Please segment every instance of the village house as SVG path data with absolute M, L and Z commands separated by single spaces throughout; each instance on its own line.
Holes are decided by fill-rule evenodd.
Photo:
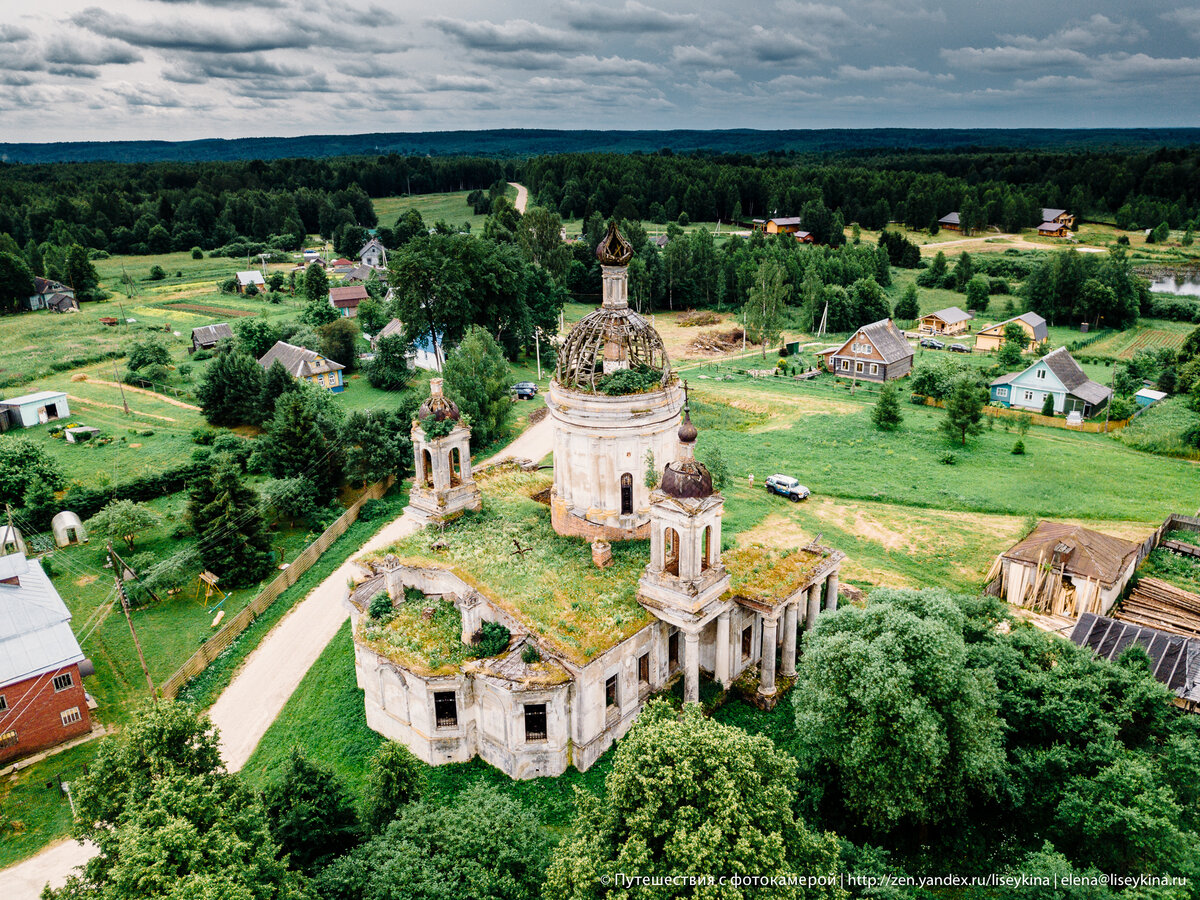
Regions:
M 814 244 L 814 236 L 809 232 L 799 230 L 793 233 L 793 236 L 798 243 L 805 244 Z
M 1111 389 L 1089 379 L 1064 346 L 1060 347 L 1038 360 L 1022 371 L 1003 375 L 990 383 L 990 400 L 1002 406 L 1041 412 L 1048 396 L 1052 397 L 1054 414 L 1078 413 L 1086 419 L 1106 405 L 1112 394 Z
M 364 245 L 357 254 L 361 264 L 373 268 L 385 268 L 387 264 L 387 250 L 378 238 L 372 237 Z
M 248 288 L 252 286 L 260 293 L 266 290 L 266 286 L 265 279 L 262 273 L 256 270 L 240 271 L 236 273 L 238 293 L 245 293 Z
M 911 371 L 914 354 L 912 347 L 889 318 L 862 327 L 844 344 L 828 348 L 819 353 L 827 370 L 839 376 L 877 382 L 883 382 L 907 375 Z
M 24 305 L 27 310 L 34 311 L 44 309 L 48 309 L 58 312 L 77 311 L 79 308 L 73 288 L 65 286 L 59 282 L 38 276 L 34 277 L 34 293 L 24 301 Z
M 440 372 L 445 358 L 444 336 L 437 332 L 436 343 L 428 334 L 408 347 L 406 357 L 410 367 L 431 371 Z M 372 351 L 377 351 L 379 342 L 382 338 L 394 336 L 404 338 L 404 326 L 399 319 L 393 318 L 371 339 Z
M 1043 208 L 1041 211 L 1043 223 L 1052 223 L 1060 225 L 1070 229 L 1074 227 L 1076 218 L 1074 214 L 1062 209 Z
M 365 285 L 354 285 L 331 288 L 329 292 L 329 302 L 339 313 L 343 317 L 353 318 L 357 316 L 358 307 L 361 302 L 369 298 Z
M 198 350 L 214 350 L 222 340 L 234 340 L 234 334 L 229 323 L 217 323 L 212 325 L 200 326 L 192 329 L 191 336 L 192 345 L 189 351 L 193 353 Z
M 433 765 L 479 757 L 517 779 L 563 774 L 570 765 L 585 771 L 628 729 L 649 697 L 682 679 L 684 703 L 699 702 L 701 673 L 709 673 L 719 688 L 746 690 L 762 707 L 772 707 L 795 674 L 800 630 L 813 628 L 822 609 L 837 609 L 841 552 L 813 543 L 787 550 L 748 545 L 723 552 L 721 534 L 723 500 L 693 450 L 699 434 L 686 412 L 684 392 L 651 323 L 627 307 L 627 266 L 633 250 L 614 227 L 600 245 L 604 304 L 573 327 L 562 346 L 547 403 L 553 425 L 554 479 L 513 466 L 478 475 L 470 467 L 469 431 L 435 379 L 412 427 L 416 472 L 411 512 L 425 522 L 459 521 L 431 546 L 429 535 L 417 533 L 364 561 L 367 572 L 346 594 L 354 629 L 356 679 L 363 691 L 368 725 Z M 495 539 L 496 522 L 471 516 L 486 495 L 494 515 L 511 515 L 522 523 L 516 548 L 481 554 L 471 548 Z M 613 396 L 598 390 L 607 376 L 635 365 L 662 374 L 649 391 Z M 504 626 L 510 636 L 508 646 L 492 657 L 468 658 L 486 622 Z M 613 553 L 611 541 L 649 538 L 648 558 Z M 667 462 L 655 487 L 647 486 L 648 449 Z M 565 538 L 581 538 L 580 552 L 557 551 L 550 562 L 538 556 Z M 490 567 L 500 552 L 520 560 L 499 579 Z M 372 615 L 386 596 L 391 613 Z
M 1039 225 L 1037 230 L 1039 236 L 1067 237 L 1069 232 L 1067 226 L 1061 223 L 1046 221 Z
M 960 217 L 959 212 L 955 211 L 946 214 L 938 220 L 939 227 L 945 229 L 955 231 L 961 231 Z
M 779 233 L 792 234 L 799 232 L 801 223 L 801 217 L 797 216 L 791 216 L 789 217 L 778 217 L 766 219 L 763 223 L 761 230 L 768 234 L 775 234 Z
M 278 340 L 257 363 L 266 371 L 277 359 L 294 378 L 312 383 L 336 393 L 344 391 L 342 371 L 344 366 L 309 349 L 292 345 Z
M 37 393 L 0 400 L 0 410 L 7 413 L 8 424 L 13 427 L 31 427 L 70 416 L 70 411 L 65 392 L 49 391 L 42 391 Z
M 85 692 L 82 679 L 94 671 L 91 662 L 86 659 L 70 626 L 71 614 L 37 560 L 28 560 L 22 551 L 0 556 L 0 763 L 37 752 L 90 732 L 89 698 Z
M 989 351 L 996 350 L 1004 344 L 1005 340 L 1004 334 L 1005 326 L 1011 323 L 1019 325 L 1027 334 L 1030 346 L 1042 343 L 1048 339 L 1047 321 L 1041 316 L 1032 312 L 1027 312 L 995 324 L 986 326 L 977 333 L 976 338 L 975 349 L 981 351 Z
M 1112 608 L 1136 569 L 1139 558 L 1139 545 L 1080 526 L 1041 520 L 1029 535 L 1000 556 L 996 580 L 989 590 L 1013 605 L 1033 608 L 1050 614 L 1077 617 L 1086 612 L 1104 615 Z
M 920 317 L 919 328 L 920 333 L 951 335 L 969 332 L 969 323 L 974 316 L 956 307 L 949 307 Z

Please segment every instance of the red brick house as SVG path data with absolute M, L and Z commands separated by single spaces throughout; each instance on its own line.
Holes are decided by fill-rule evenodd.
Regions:
M 86 659 L 70 626 L 71 614 L 37 560 L 28 560 L 19 552 L 0 557 L 0 763 L 5 763 L 88 733 L 91 729 L 88 701 L 83 685 L 83 677 L 92 673 L 92 664 Z

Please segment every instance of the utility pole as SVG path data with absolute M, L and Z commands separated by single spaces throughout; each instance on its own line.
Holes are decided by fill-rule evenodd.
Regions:
M 123 390 L 123 384 L 120 379 L 115 359 L 113 362 L 114 372 L 114 377 L 120 389 L 124 411 L 126 415 L 131 415 Z
M 535 328 L 535 347 L 537 362 L 538 381 L 542 380 L 542 372 L 540 362 L 540 328 Z
M 128 600 L 122 577 L 124 563 L 116 553 L 110 541 L 108 545 L 108 551 L 113 567 L 117 593 L 131 633 L 141 666 L 146 678 L 150 693 L 153 702 L 158 702 L 155 687 L 144 658 L 143 652 L 131 617 Z

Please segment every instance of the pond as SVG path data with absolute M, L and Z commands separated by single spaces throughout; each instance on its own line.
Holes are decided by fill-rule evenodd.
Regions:
M 1153 292 L 1200 297 L 1200 270 L 1188 270 L 1171 275 L 1161 274 L 1151 280 L 1150 290 Z

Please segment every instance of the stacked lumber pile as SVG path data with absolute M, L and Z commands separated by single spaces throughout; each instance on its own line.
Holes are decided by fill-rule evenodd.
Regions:
M 1161 542 L 1160 546 L 1166 549 L 1181 555 L 1200 558 L 1200 547 L 1194 544 L 1181 542 L 1176 540 L 1165 540 Z
M 689 350 L 696 353 L 711 354 L 725 354 L 741 349 L 745 336 L 743 329 L 739 328 L 734 328 L 721 331 L 715 330 L 699 334 L 690 342 Z
M 1152 577 L 1143 577 L 1138 582 L 1131 594 L 1121 605 L 1114 617 L 1120 620 L 1174 634 L 1190 637 L 1200 637 L 1200 595 L 1176 587 L 1168 583 Z

